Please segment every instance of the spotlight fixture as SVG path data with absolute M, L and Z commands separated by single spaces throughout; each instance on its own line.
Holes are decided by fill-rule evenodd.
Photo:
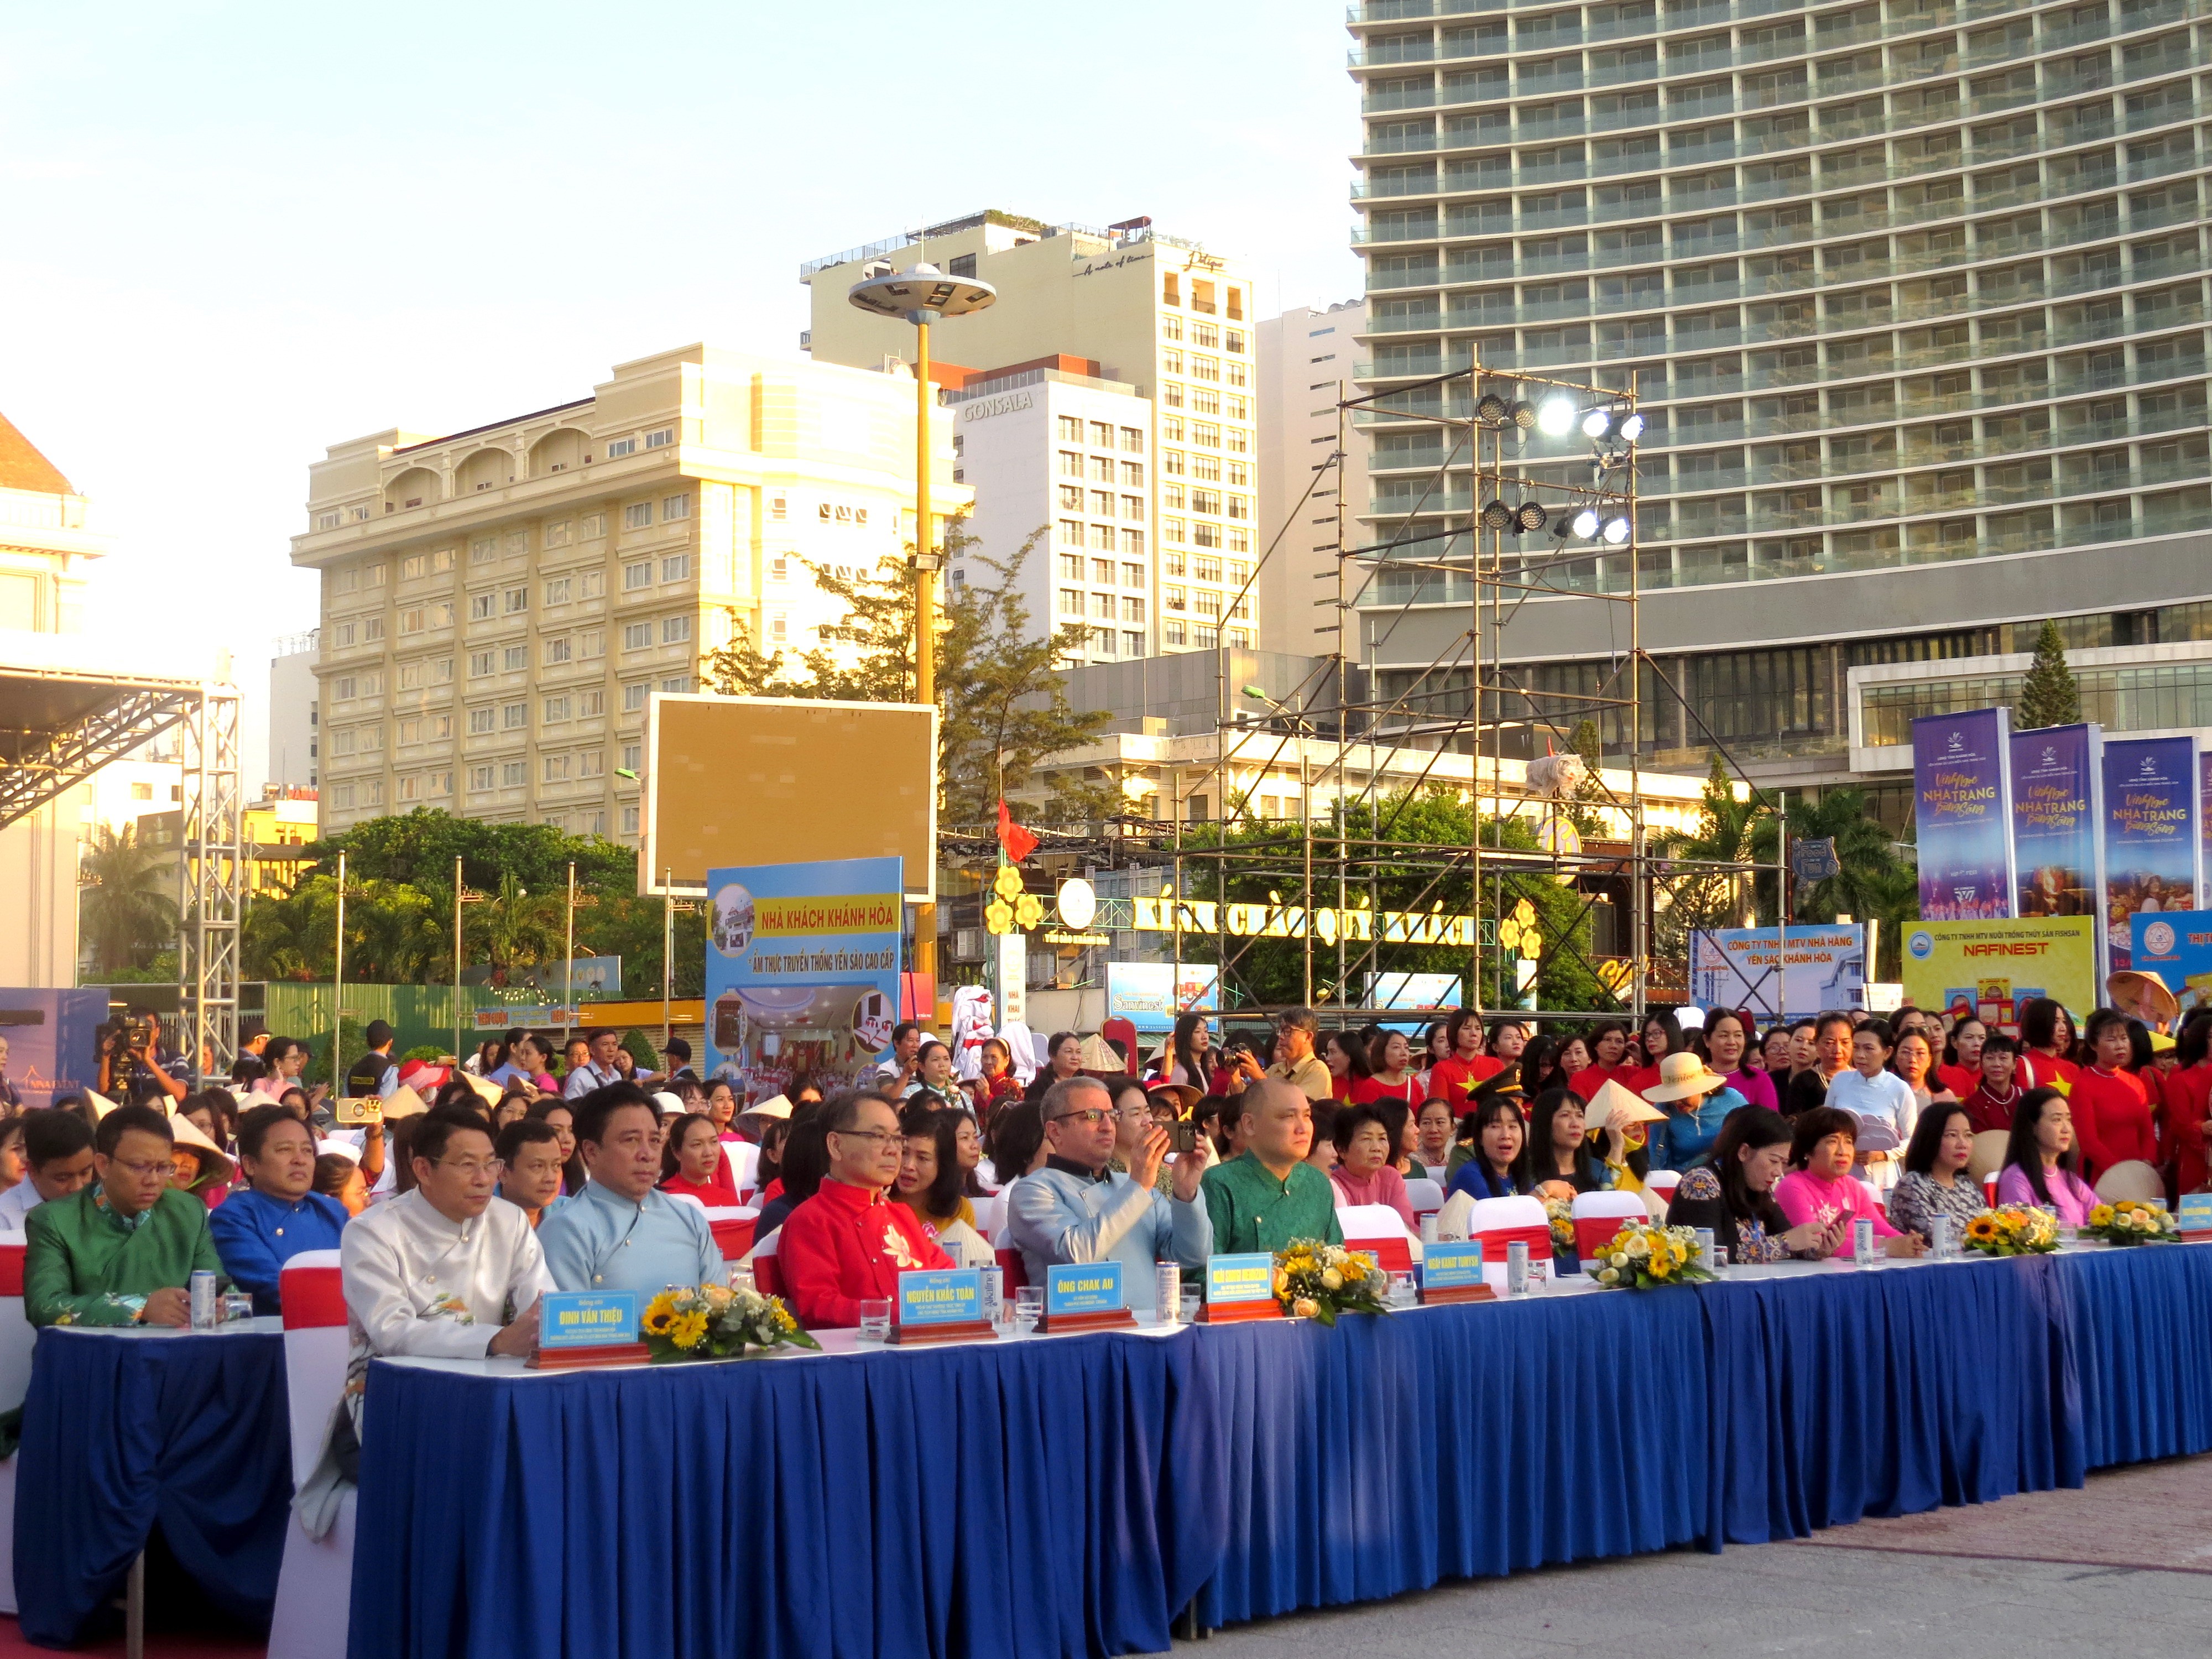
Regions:
M 1608 544 L 1619 546 L 1629 539 L 1632 526 L 1626 516 L 1616 516 L 1606 523 L 1602 532 L 1604 539 Z
M 1500 500 L 1493 499 L 1482 508 L 1480 518 L 1482 527 L 1494 531 L 1501 531 L 1510 527 L 1514 522 L 1514 513 Z
M 1639 413 L 1631 413 L 1620 422 L 1617 434 L 1623 441 L 1632 444 L 1639 439 L 1645 427 L 1644 417 Z
M 1601 527 L 1601 516 L 1594 507 L 1585 506 L 1575 513 L 1571 520 L 1571 530 L 1576 536 L 1586 540 L 1596 538 Z
M 1593 441 L 1603 440 L 1612 426 L 1612 417 L 1607 410 L 1594 408 L 1583 416 L 1581 422 L 1581 430 L 1585 436 Z
M 1513 527 L 1521 533 L 1537 533 L 1546 526 L 1548 516 L 1546 509 L 1536 502 L 1523 501 L 1513 512 Z
M 1511 417 L 1515 425 L 1523 431 L 1529 429 L 1537 424 L 1539 417 L 1537 410 L 1526 400 L 1517 400 L 1512 406 Z
M 1572 400 L 1564 396 L 1555 396 L 1547 399 L 1536 412 L 1537 426 L 1546 435 L 1556 438 L 1565 436 L 1574 429 L 1577 411 Z
M 1504 427 L 1511 415 L 1506 400 L 1495 393 L 1483 395 L 1478 403 L 1475 412 L 1476 418 L 1482 425 L 1494 428 Z

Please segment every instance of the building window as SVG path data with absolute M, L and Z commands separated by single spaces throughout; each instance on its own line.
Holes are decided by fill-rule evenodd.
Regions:
M 629 504 L 624 509 L 624 529 L 637 529 L 650 526 L 653 522 L 653 507 L 649 501 Z
M 566 636 L 548 639 L 543 642 L 543 661 L 547 667 L 568 663 L 572 659 L 571 641 Z
M 1187 536 L 1187 527 L 1185 520 L 1173 516 L 1163 520 L 1162 531 L 1164 540 L 1171 544 L 1185 540 Z
M 1145 654 L 1145 635 L 1140 632 L 1125 630 L 1122 635 L 1124 656 L 1137 657 Z
M 579 777 L 587 779 L 597 778 L 605 775 L 604 750 L 580 751 L 577 757 Z
M 629 743 L 620 746 L 620 766 L 622 769 L 633 772 L 639 770 L 641 765 L 641 744 Z
M 1221 478 L 1221 462 L 1218 457 L 1200 454 L 1192 457 L 1190 476 L 1201 480 L 1218 481 Z
M 570 773 L 570 757 L 564 754 L 542 756 L 542 781 L 548 784 L 563 782 L 568 780 Z
M 356 694 L 356 679 L 351 676 L 343 676 L 337 678 L 334 683 L 333 700 L 338 702 L 350 701 Z
M 653 581 L 653 567 L 649 559 L 625 564 L 623 568 L 623 584 L 625 593 L 649 588 Z
M 593 689 L 575 693 L 575 714 L 580 719 L 604 716 L 605 706 L 604 690 Z
M 780 522 L 787 520 L 788 507 L 787 497 L 779 495 L 770 498 L 769 515 L 771 520 Z
M 1206 625 L 1198 625 L 1193 629 L 1193 643 L 1201 648 L 1214 648 L 1219 645 L 1219 630 L 1218 627 Z
M 647 706 L 650 690 L 648 684 L 641 683 L 626 683 L 623 687 L 623 709 L 626 714 L 641 712 Z
M 1145 447 L 1145 434 L 1141 428 L 1124 426 L 1119 428 L 1120 447 L 1125 453 L 1143 454 Z
M 526 531 L 517 530 L 507 532 L 504 538 L 504 550 L 508 556 L 518 556 L 526 552 L 528 546 L 528 535 Z
M 640 808 L 635 805 L 628 805 L 621 809 L 622 831 L 627 835 L 634 835 L 639 832 L 640 818 Z
M 666 498 L 663 501 L 661 516 L 664 523 L 687 520 L 690 517 L 691 500 L 688 493 Z
M 688 615 L 664 618 L 661 624 L 661 641 L 663 644 L 687 643 L 692 637 L 694 618 Z
M 496 537 L 485 536 L 473 538 L 470 544 L 470 559 L 472 566 L 495 562 L 498 550 Z
M 682 676 L 665 678 L 659 682 L 662 692 L 671 694 L 686 694 L 691 691 L 692 686 L 688 678 Z
M 544 548 L 551 549 L 568 546 L 572 540 L 573 526 L 566 521 L 545 524 L 541 532 Z
M 1196 558 L 1193 573 L 1197 580 L 1218 584 L 1222 580 L 1222 563 L 1218 558 L 1200 556 Z
M 495 769 L 490 764 L 472 766 L 468 771 L 468 788 L 473 792 L 489 791 L 494 786 Z
M 661 561 L 660 580 L 664 582 L 674 582 L 688 580 L 691 573 L 691 556 L 688 552 L 665 557 Z
M 495 615 L 495 594 L 489 591 L 469 595 L 469 617 L 471 621 L 489 620 Z
M 1140 530 L 1126 528 L 1121 531 L 1121 550 L 1123 555 L 1141 556 L 1145 550 L 1145 532 Z M 1127 570 L 1136 567 L 1124 567 Z
M 1058 454 L 1058 469 L 1060 476 L 1080 479 L 1084 475 L 1083 458 L 1079 453 L 1061 450 Z
M 649 648 L 652 643 L 653 627 L 650 622 L 627 624 L 623 630 L 623 650 L 633 651 Z
M 502 787 L 521 787 L 526 783 L 526 763 L 517 760 L 502 763 L 501 769 L 501 783 Z
M 1080 592 L 1068 588 L 1060 588 L 1057 595 L 1057 607 L 1060 613 L 1066 616 L 1081 616 L 1083 609 L 1083 597 Z
M 788 635 L 788 623 L 787 615 L 778 612 L 771 615 L 769 621 L 769 637 L 772 642 L 781 644 L 787 642 Z
M 1086 494 L 1079 484 L 1062 484 L 1058 487 L 1058 503 L 1060 510 L 1080 513 L 1083 509 Z
M 1081 442 L 1084 435 L 1084 422 L 1076 416 L 1063 415 L 1057 417 L 1056 428 L 1060 441 L 1078 443 Z
M 550 579 L 544 584 L 544 603 L 548 607 L 570 603 L 572 586 L 569 577 Z
M 1125 596 L 1121 600 L 1121 618 L 1123 622 L 1142 623 L 1145 620 L 1145 601 L 1141 599 Z
M 646 447 L 649 449 L 672 446 L 675 441 L 675 429 L 672 427 L 653 430 L 646 434 L 645 442 Z
M 526 587 L 515 587 L 504 591 L 502 607 L 504 612 L 510 615 L 526 611 L 527 608 L 529 589 Z
M 520 730 L 527 727 L 527 705 L 520 702 L 503 705 L 501 710 L 501 726 L 504 730 Z
M 487 706 L 470 708 L 467 714 L 469 733 L 472 735 L 488 734 L 495 731 L 495 711 L 491 707 Z
M 365 643 L 380 641 L 384 639 L 386 631 L 385 619 L 380 616 L 374 616 L 364 619 L 362 624 L 362 638 Z
M 1169 409 L 1180 410 L 1186 406 L 1185 391 L 1182 386 L 1176 382 L 1164 382 L 1161 386 L 1161 400 L 1164 405 Z M 1168 435 L 1164 432 L 1163 436 Z
M 331 530 L 339 527 L 341 521 L 341 514 L 336 511 L 319 514 L 316 518 L 316 527 L 319 532 Z
M 602 629 L 585 630 L 577 636 L 578 657 L 585 661 L 603 658 L 605 653 L 605 635 Z
M 1090 579 L 1092 582 L 1103 585 L 1109 585 L 1115 580 L 1115 566 L 1109 559 L 1094 559 L 1090 562 Z
M 469 658 L 469 672 L 471 678 L 481 678 L 489 676 L 493 672 L 493 653 L 487 651 L 471 652 Z
M 605 514 L 594 513 L 584 515 L 579 520 L 580 537 L 587 540 L 603 538 L 605 532 Z
M 1191 538 L 1194 545 L 1204 547 L 1218 547 L 1221 544 L 1221 529 L 1219 526 L 1201 520 L 1194 524 Z
M 638 447 L 636 439 L 633 436 L 610 441 L 605 448 L 609 459 L 617 459 L 635 453 Z
M 1110 551 L 1116 544 L 1114 526 L 1095 524 L 1091 526 L 1088 544 L 1090 547 Z
M 403 557 L 400 563 L 401 580 L 405 581 L 421 580 L 427 573 L 427 555 L 417 554 Z
M 1170 646 L 1182 646 L 1188 642 L 1186 624 L 1182 621 L 1170 618 L 1164 623 L 1163 636 L 1164 643 Z
M 1060 541 L 1069 545 L 1080 546 L 1084 539 L 1084 526 L 1079 521 L 1063 519 L 1057 521 L 1056 527 L 1057 537 Z
M 1126 587 L 1141 589 L 1146 586 L 1146 572 L 1143 564 L 1125 562 L 1121 566 L 1121 585 Z
M 502 653 L 502 671 L 511 672 L 526 671 L 527 667 L 527 647 L 522 643 L 504 647 Z

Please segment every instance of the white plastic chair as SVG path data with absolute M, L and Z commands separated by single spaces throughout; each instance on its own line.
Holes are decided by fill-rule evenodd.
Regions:
M 27 1322 L 23 1292 L 25 1238 L 21 1232 L 0 1231 L 0 1411 L 21 1406 L 27 1394 L 36 1332 Z M 18 1610 L 13 1577 L 13 1525 L 17 1460 L 13 1454 L 0 1462 L 0 1613 L 14 1615 Z
M 975 1230 L 984 1239 L 995 1246 L 1000 1241 L 1000 1234 L 1005 1224 L 1006 1199 L 1006 1191 L 1002 1190 L 975 1202 L 976 1220 Z
M 757 1186 L 759 1149 L 757 1146 L 742 1141 L 723 1141 L 721 1145 L 722 1158 L 732 1176 L 735 1189 L 742 1201 L 749 1198 Z
M 315 1469 L 331 1417 L 343 1395 L 349 1347 L 337 1249 L 302 1252 L 284 1263 L 281 1278 L 294 1490 Z M 295 1512 L 289 1516 L 267 1650 L 268 1659 L 344 1659 L 353 1572 L 357 1494 L 349 1489 L 342 1495 L 336 1523 L 320 1541 L 308 1537 Z
M 1419 1237 L 1409 1231 L 1398 1211 L 1389 1205 L 1341 1206 L 1336 1212 L 1346 1249 L 1364 1249 L 1375 1251 L 1385 1272 L 1402 1272 L 1421 1259 Z
M 1507 1248 L 1515 1240 L 1528 1243 L 1532 1279 L 1548 1276 L 1552 1254 L 1548 1217 L 1541 1200 L 1533 1195 L 1520 1194 L 1475 1200 L 1468 1218 L 1468 1236 L 1483 1244 L 1484 1277 L 1494 1291 L 1503 1294 L 1507 1287 Z
M 1645 1220 L 1649 1211 L 1640 1194 L 1631 1192 L 1599 1191 L 1578 1194 L 1572 1203 L 1578 1257 L 1584 1273 L 1595 1273 L 1598 1265 L 1597 1254 L 1627 1224 Z
M 1671 1202 L 1682 1178 L 1681 1172 L 1671 1170 L 1656 1170 L 1650 1172 L 1643 1184 L 1659 1199 L 1662 1213 Z
M 1437 1179 L 1424 1177 L 1413 1177 L 1406 1179 L 1405 1185 L 1409 1204 L 1418 1218 L 1438 1212 L 1442 1209 L 1444 1200 L 1444 1188 Z

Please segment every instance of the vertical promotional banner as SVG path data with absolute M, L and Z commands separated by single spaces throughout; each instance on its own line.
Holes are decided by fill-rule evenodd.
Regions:
M 1917 718 L 1912 723 L 1919 868 L 1919 914 L 1923 921 L 2011 917 L 2015 892 L 2011 847 L 2012 817 L 2008 764 L 2008 709 L 1990 708 L 1960 714 Z
M 2108 738 L 2102 750 L 2102 850 L 2105 877 L 2101 922 L 2107 951 L 2106 974 L 2131 967 L 2134 916 L 2195 908 L 2202 853 L 2199 818 L 2200 766 L 2196 738 Z
M 902 860 L 895 857 L 714 869 L 707 877 L 710 917 L 705 982 L 708 1074 L 738 1080 L 753 1098 L 781 1092 L 802 1074 L 831 1090 L 885 1051 L 898 1016 L 902 912 Z
M 2212 750 L 2201 750 L 2199 757 L 2200 783 L 2199 796 L 2200 843 L 2200 872 L 2198 902 L 2200 908 L 2212 910 Z
M 2098 861 L 2100 786 L 2098 765 L 2101 733 L 2095 725 L 2070 725 L 2011 733 L 2009 743 L 2014 859 L 2018 884 L 2015 915 L 2023 920 L 2096 915 L 2100 885 Z
M 2200 909 L 2136 915 L 2132 921 L 2131 966 L 2137 971 L 2154 975 L 2177 996 L 2180 1009 L 2174 1030 L 2197 1011 L 2212 1007 L 2212 912 Z

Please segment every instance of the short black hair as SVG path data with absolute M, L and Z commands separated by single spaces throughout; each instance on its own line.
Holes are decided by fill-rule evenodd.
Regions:
M 237 1132 L 237 1147 L 241 1157 L 258 1159 L 261 1157 L 267 1136 L 274 1127 L 287 1122 L 296 1124 L 300 1121 L 296 1115 L 278 1105 L 268 1104 L 251 1108 L 240 1119 Z
M 2002 1031 L 1992 1030 L 1987 1035 L 1981 1052 L 1985 1055 L 1990 1053 L 2008 1053 L 2016 1054 L 2020 1052 L 2021 1045 L 2014 1036 Z
M 1902 1159 L 1905 1172 L 1929 1176 L 1950 1118 L 1955 1115 L 1966 1115 L 1972 1131 L 1972 1115 L 1962 1103 L 1953 1101 L 1931 1103 L 1921 1112 Z
M 479 1115 L 447 1109 L 436 1109 L 411 1121 L 415 1125 L 409 1156 L 435 1164 L 444 1157 L 453 1136 L 461 1133 L 475 1133 L 492 1139 L 487 1121 Z
M 922 1029 L 918 1022 L 912 1020 L 902 1020 L 895 1024 L 890 1036 L 894 1044 L 910 1033 L 918 1032 Z
M 523 1146 L 538 1144 L 558 1144 L 560 1136 L 551 1125 L 541 1119 L 524 1119 L 509 1122 L 501 1127 L 495 1142 L 495 1154 L 502 1163 L 511 1164 Z
M 123 1135 L 136 1129 L 153 1134 L 173 1145 L 173 1131 L 167 1116 L 148 1106 L 134 1105 L 118 1107 L 100 1120 L 94 1133 L 94 1147 L 100 1156 L 112 1158 Z
M 656 1126 L 659 1121 L 659 1106 L 642 1088 L 633 1083 L 623 1082 L 606 1085 L 588 1091 L 574 1101 L 574 1132 L 579 1143 L 603 1144 L 607 1121 L 618 1110 L 633 1107 L 641 1108 L 652 1114 Z
M 601 1027 L 594 1027 L 579 1033 L 587 1042 L 595 1042 L 600 1036 L 618 1035 L 611 1028 Z
M 1861 1121 L 1854 1113 L 1825 1105 L 1801 1113 L 1795 1125 L 1790 1162 L 1791 1168 L 1806 1169 L 1814 1149 L 1823 1140 L 1833 1134 L 1843 1133 L 1855 1145 Z
M 35 1170 L 52 1162 L 76 1157 L 94 1146 L 94 1129 L 78 1112 L 64 1109 L 31 1110 L 21 1116 L 26 1166 Z
M 392 1027 L 387 1021 L 379 1018 L 371 1021 L 365 1029 L 364 1038 L 368 1048 L 373 1051 L 380 1048 L 392 1040 L 395 1034 Z
M 842 1092 L 825 1102 L 816 1120 L 821 1123 L 823 1133 L 851 1132 L 858 1125 L 862 1103 L 872 1101 L 890 1106 L 896 1116 L 901 1109 L 901 1103 L 883 1091 L 875 1090 L 855 1090 Z
M 672 1036 L 663 1044 L 662 1052 L 664 1059 L 675 1060 L 688 1063 L 692 1059 L 692 1051 L 687 1041 L 680 1036 Z

